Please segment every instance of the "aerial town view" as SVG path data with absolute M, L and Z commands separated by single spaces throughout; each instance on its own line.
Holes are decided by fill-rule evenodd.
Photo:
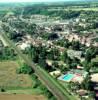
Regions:
M 98 0 L 0 0 L 0 100 L 98 100 Z

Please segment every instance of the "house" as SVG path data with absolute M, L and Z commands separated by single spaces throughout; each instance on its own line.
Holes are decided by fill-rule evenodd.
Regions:
M 75 57 L 80 59 L 82 54 L 82 51 L 69 50 L 67 50 L 68 56 L 73 59 Z
M 80 20 L 80 18 L 76 18 L 75 21 L 78 23 Z
M 60 70 L 56 70 L 49 73 L 51 76 L 60 76 L 61 75 L 61 71 Z
M 46 63 L 49 65 L 47 66 L 52 66 L 53 62 L 52 60 L 48 60 L 47 58 Z
M 19 43 L 17 46 L 22 50 L 26 50 L 25 49 L 30 47 L 30 44 L 27 42 L 21 42 L 23 43 Z
M 92 74 L 91 77 L 91 81 L 94 82 L 98 83 L 98 73 L 94 73 L 96 74 Z
M 77 68 L 78 69 L 83 69 L 83 67 L 78 65 Z
M 79 89 L 81 90 L 79 90 L 76 92 L 80 95 L 78 96 L 86 96 L 87 94 L 87 90 Z
M 32 15 L 31 18 L 31 19 L 38 20 L 44 20 L 50 17 L 48 16 L 42 15 L 34 14 L 36 15 Z

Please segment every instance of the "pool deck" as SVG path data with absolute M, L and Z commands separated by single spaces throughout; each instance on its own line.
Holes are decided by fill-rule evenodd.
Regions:
M 67 74 L 63 75 L 65 74 L 61 75 L 61 76 L 57 78 L 62 81 L 69 82 L 75 77 L 73 73 L 72 75 L 74 76 L 72 77 L 71 78 L 67 80 L 68 79 L 64 79 L 65 76 L 68 75 L 70 74 Z

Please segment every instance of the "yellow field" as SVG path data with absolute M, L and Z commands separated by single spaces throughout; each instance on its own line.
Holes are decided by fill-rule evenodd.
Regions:
M 32 81 L 30 77 L 28 76 L 30 75 L 18 74 L 17 75 L 16 70 L 19 66 L 16 62 L 12 61 L 6 61 L 4 62 L 0 62 L 0 87 L 4 87 L 11 88 L 17 87 L 21 88 L 19 87 L 26 88 L 33 86 L 32 85 Z

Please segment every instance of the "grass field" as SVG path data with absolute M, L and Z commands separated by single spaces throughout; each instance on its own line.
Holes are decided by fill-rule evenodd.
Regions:
M 17 75 L 16 70 L 19 66 L 16 62 L 12 61 L 3 61 L 5 62 L 0 62 L 0 87 L 13 88 L 18 87 L 25 88 L 32 87 L 32 81 L 30 77 L 28 76 L 30 75 L 18 74 Z
M 17 74 L 16 71 L 17 68 L 21 66 L 18 66 L 22 64 L 21 60 L 20 62 L 19 59 L 15 62 L 16 61 L 4 61 L 0 62 L 0 87 L 4 88 L 5 90 L 5 92 L 0 92 L 0 100 L 47 100 L 44 95 L 41 94 L 43 93 L 42 90 L 39 88 L 32 88 L 33 83 L 34 83 L 30 77 L 29 75 L 23 74 Z
M 72 10 L 76 10 L 77 11 L 81 10 L 88 11 L 98 11 L 98 8 L 96 7 L 94 8 L 72 8 Z
M 76 7 L 69 7 L 71 8 L 59 9 L 48 9 L 48 11 L 54 11 L 65 10 L 65 11 L 69 10 L 78 11 L 82 10 L 87 11 L 98 11 L 98 7 L 85 8 L 81 8 L 80 6 L 80 8 Z
M 46 98 L 44 96 L 40 95 L 30 95 L 18 94 L 19 95 L 14 94 L 10 95 L 6 94 L 7 95 L 1 94 L 0 96 L 0 100 L 46 100 Z

